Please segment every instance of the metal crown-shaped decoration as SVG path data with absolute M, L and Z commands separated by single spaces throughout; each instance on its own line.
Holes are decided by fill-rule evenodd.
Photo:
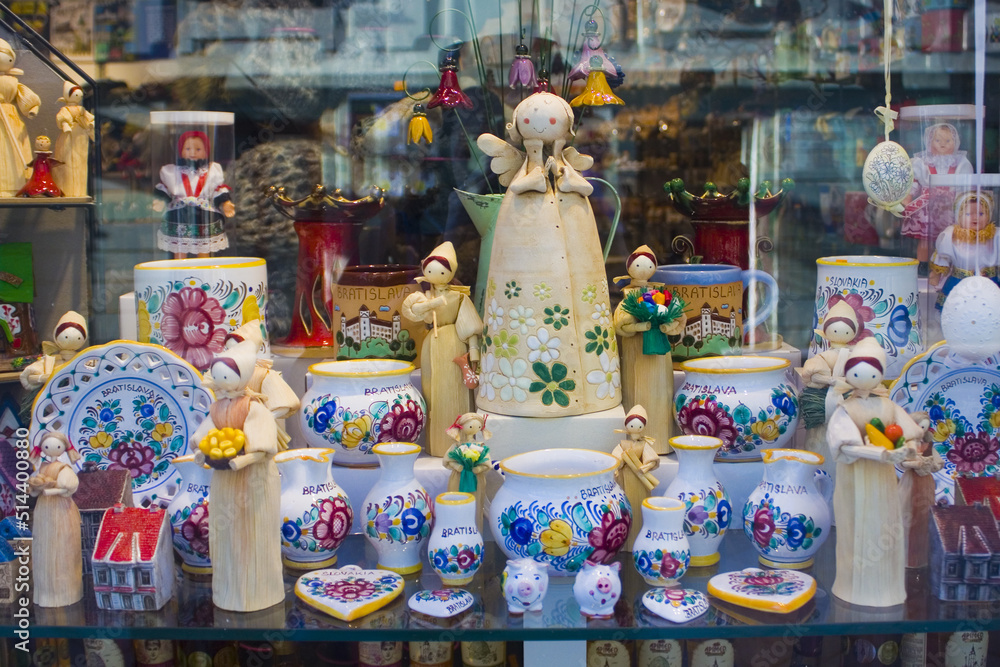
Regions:
M 749 220 L 750 181 L 747 177 L 739 179 L 735 190 L 725 195 L 721 194 L 714 183 L 708 181 L 704 186 L 704 195 L 696 196 L 686 191 L 684 183 L 680 178 L 669 181 L 664 187 L 676 210 L 696 221 L 720 221 Z M 794 181 L 789 178 L 781 180 L 781 189 L 772 193 L 770 181 L 763 181 L 754 196 L 757 217 L 766 216 L 780 203 L 786 193 L 794 187 Z
M 376 214 L 383 207 L 385 191 L 377 186 L 371 186 L 369 194 L 361 199 L 353 200 L 345 198 L 339 188 L 329 191 L 323 185 L 316 185 L 310 194 L 300 199 L 291 199 L 286 196 L 284 187 L 271 186 L 267 188 L 266 195 L 277 210 L 290 219 L 299 220 L 338 222 L 364 222 Z

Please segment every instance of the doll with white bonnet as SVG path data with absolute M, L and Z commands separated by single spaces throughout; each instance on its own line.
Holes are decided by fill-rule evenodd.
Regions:
M 53 341 L 43 341 L 42 346 L 43 356 L 25 368 L 20 375 L 20 381 L 23 387 L 30 391 L 36 391 L 46 382 L 56 368 L 70 361 L 86 344 L 88 333 L 86 321 L 80 314 L 74 311 L 69 311 L 60 318 L 53 332 Z
M 986 192 L 965 192 L 957 197 L 955 204 L 955 223 L 944 229 L 937 238 L 934 253 L 930 262 L 929 284 L 939 291 L 936 307 L 940 311 L 947 296 L 961 279 L 976 275 L 983 276 L 997 283 L 1000 264 L 1000 244 L 993 219 L 995 205 L 992 197 Z
M 54 157 L 58 162 L 53 170 L 56 182 L 66 197 L 87 197 L 89 147 L 95 136 L 95 116 L 82 106 L 83 92 L 81 87 L 66 80 L 63 86 L 63 95 L 57 101 L 63 104 L 56 115 L 56 123 L 60 133 L 55 143 Z
M 659 467 L 660 459 L 653 447 L 652 438 L 644 434 L 648 423 L 647 411 L 640 405 L 634 405 L 625 417 L 623 432 L 627 434 L 627 438 L 620 441 L 611 453 L 618 461 L 616 473 L 616 480 L 623 490 L 634 511 L 641 507 L 644 499 L 650 496 L 659 482 L 650 472 Z M 626 540 L 622 548 L 625 552 L 630 552 L 639 531 L 639 522 L 633 520 Z
M 22 115 L 32 118 L 36 116 L 40 107 L 40 97 L 29 88 L 18 81 L 18 77 L 24 74 L 23 70 L 13 67 L 16 57 L 13 49 L 7 41 L 0 39 L 0 109 L 4 122 L 0 123 L 0 197 L 13 197 L 25 184 L 27 179 L 26 170 L 32 159 L 32 153 L 29 135 L 22 119 Z
M 486 441 L 490 439 L 491 433 L 485 428 L 486 416 L 472 411 L 459 416 L 447 430 L 447 435 L 457 441 L 449 447 L 442 464 L 451 470 L 448 482 L 448 490 L 472 493 L 476 499 L 476 525 L 481 529 L 486 472 L 493 466 Z M 479 434 L 483 437 L 480 441 L 476 439 Z

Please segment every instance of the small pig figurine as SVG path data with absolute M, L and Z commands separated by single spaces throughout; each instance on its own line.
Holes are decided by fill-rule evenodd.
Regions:
M 530 558 L 523 558 L 508 561 L 502 576 L 501 583 L 510 614 L 522 614 L 526 611 L 541 611 L 542 603 L 548 587 L 548 576 L 545 565 Z
M 613 608 L 620 598 L 621 590 L 620 573 L 621 565 L 618 561 L 607 564 L 600 564 L 587 560 L 576 576 L 573 589 L 574 596 L 580 608 L 582 614 L 589 617 L 601 619 L 611 618 L 613 614 Z

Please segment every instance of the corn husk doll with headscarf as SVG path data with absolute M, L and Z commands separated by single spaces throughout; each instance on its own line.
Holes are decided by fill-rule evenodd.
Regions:
M 23 70 L 13 67 L 16 57 L 13 49 L 7 41 L 0 39 L 0 122 L 0 188 L 0 197 L 13 197 L 25 184 L 27 180 L 26 168 L 33 158 L 30 138 L 21 116 L 32 118 L 38 114 L 41 99 L 29 88 L 18 81 L 18 77 L 24 74 Z
M 87 324 L 83 316 L 74 311 L 68 311 L 59 320 L 53 332 L 53 341 L 43 341 L 42 346 L 43 356 L 28 366 L 21 372 L 20 379 L 22 386 L 29 391 L 35 391 L 42 387 L 56 368 L 68 362 L 85 346 L 88 335 Z
M 649 497 L 658 484 L 658 480 L 650 472 L 660 466 L 660 458 L 653 446 L 653 439 L 644 433 L 648 424 L 647 411 L 640 405 L 634 405 L 625 417 L 624 429 L 615 431 L 627 434 L 627 438 L 620 440 L 611 454 L 619 461 L 615 479 L 623 489 L 628 500 L 634 511 L 639 511 L 645 498 Z M 639 531 L 638 521 L 632 520 L 628 536 L 622 548 L 625 552 L 630 552 Z
M 448 490 L 470 493 L 476 497 L 476 525 L 481 529 L 486 472 L 493 466 L 486 441 L 490 439 L 491 433 L 485 428 L 486 416 L 471 412 L 459 416 L 447 430 L 447 435 L 456 441 L 448 449 L 442 464 L 451 470 L 448 482 Z M 482 432 L 482 441 L 477 441 L 476 436 Z
M 54 176 L 65 197 L 80 197 L 87 196 L 88 168 L 88 158 L 90 143 L 94 141 L 95 131 L 94 116 L 82 106 L 83 94 L 82 88 L 66 80 L 63 89 L 63 96 L 56 100 L 64 104 L 56 114 L 56 124 L 60 131 L 54 147 L 54 158 L 59 162 L 53 169 Z

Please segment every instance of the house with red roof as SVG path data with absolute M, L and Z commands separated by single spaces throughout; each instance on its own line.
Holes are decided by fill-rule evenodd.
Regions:
M 99 608 L 114 610 L 155 610 L 161 608 L 172 596 L 174 570 L 170 523 L 165 510 L 155 505 L 148 508 L 134 508 L 116 504 L 105 512 L 101 522 L 92 558 L 94 588 Z
M 83 570 L 84 575 L 91 573 L 92 557 L 101 523 L 106 510 L 119 503 L 127 507 L 133 507 L 132 484 L 131 471 L 123 469 L 100 470 L 95 467 L 86 467 L 78 473 L 79 486 L 73 498 L 81 514 L 81 527 Z
M 935 506 L 931 511 L 930 528 L 930 590 L 937 598 L 947 601 L 972 601 L 989 602 L 1000 598 L 1000 531 L 990 507 L 982 505 Z
M 997 521 L 1000 521 L 1000 479 L 992 476 L 958 476 L 955 481 L 955 505 L 983 505 L 989 507 Z

